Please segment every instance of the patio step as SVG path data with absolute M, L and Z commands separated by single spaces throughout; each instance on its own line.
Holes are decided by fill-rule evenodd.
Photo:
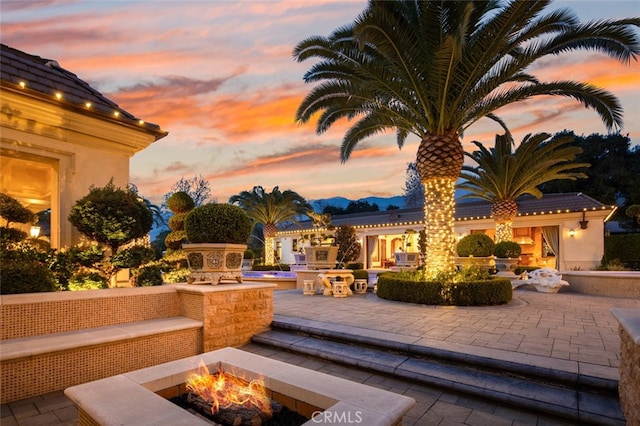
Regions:
M 575 363 L 558 361 L 549 367 L 549 358 L 499 351 L 483 351 L 481 347 L 475 354 L 460 351 L 462 345 L 425 344 L 422 339 L 363 328 L 299 318 L 275 315 L 270 330 L 254 336 L 252 342 L 292 352 L 299 353 L 354 367 L 373 371 L 427 384 L 451 391 L 490 400 L 514 407 L 558 417 L 580 424 L 626 425 L 618 400 L 617 381 L 576 371 Z

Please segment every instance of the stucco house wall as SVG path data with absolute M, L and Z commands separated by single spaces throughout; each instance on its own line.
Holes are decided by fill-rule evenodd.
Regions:
M 604 224 L 615 210 L 616 206 L 608 206 L 580 193 L 564 194 L 546 194 L 542 200 L 527 198 L 519 201 L 520 213 L 513 224 L 514 238 L 522 247 L 521 263 L 528 266 L 552 266 L 562 271 L 575 270 L 591 270 L 600 264 L 604 253 Z M 423 227 L 423 211 L 419 208 L 338 216 L 331 219 L 334 225 L 348 224 L 354 227 L 363 248 L 360 261 L 368 268 L 383 268 L 388 266 L 385 261 L 392 257 L 403 237 L 412 244 L 405 250 L 417 253 L 417 233 Z M 473 232 L 483 232 L 493 237 L 495 225 L 490 215 L 491 205 L 486 201 L 459 204 L 456 209 L 455 231 L 460 238 Z M 310 223 L 302 222 L 281 230 L 276 238 L 276 246 L 281 248 L 278 253 L 282 263 L 295 264 L 293 253 L 299 246 L 298 241 L 301 235 L 313 233 Z M 560 245 L 558 255 L 547 257 L 543 248 L 543 239 L 541 227 L 558 226 Z M 376 249 L 385 253 L 371 253 L 368 246 L 372 238 L 377 240 Z M 580 228 L 583 221 L 588 222 L 585 229 Z M 416 233 L 407 233 L 408 229 Z

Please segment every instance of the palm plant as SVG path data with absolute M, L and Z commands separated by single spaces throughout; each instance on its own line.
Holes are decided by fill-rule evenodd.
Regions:
M 303 197 L 294 191 L 290 190 L 281 191 L 276 185 L 270 193 L 264 190 L 263 186 L 254 186 L 251 191 L 243 191 L 239 194 L 230 197 L 229 203 L 237 205 L 244 210 L 247 214 L 255 223 L 259 223 L 263 225 L 263 236 L 265 248 L 265 264 L 275 264 L 274 249 L 274 240 L 277 230 L 277 225 L 282 222 L 291 221 L 295 222 L 298 215 L 303 215 L 312 210 L 312 208 Z
M 587 163 L 574 163 L 575 157 L 583 151 L 580 147 L 570 146 L 574 139 L 571 135 L 548 140 L 551 136 L 546 133 L 525 136 L 519 146 L 513 151 L 513 140 L 510 134 L 496 135 L 494 148 L 488 149 L 479 142 L 473 141 L 478 150 L 471 153 L 465 152 L 466 156 L 473 160 L 478 166 L 463 165 L 461 175 L 465 182 L 458 184 L 458 188 L 468 192 L 460 198 L 475 198 L 487 200 L 492 203 L 492 215 L 496 225 L 495 243 L 512 240 L 512 224 L 518 213 L 518 207 L 516 201 L 520 196 L 528 194 L 540 199 L 543 195 L 538 186 L 554 180 L 574 180 L 588 177 L 578 169 L 591 166 Z
M 464 156 L 460 137 L 467 128 L 485 116 L 507 128 L 494 113 L 499 107 L 540 95 L 567 96 L 596 111 L 608 128 L 622 127 L 622 108 L 613 94 L 589 84 L 571 80 L 541 82 L 530 71 L 544 57 L 581 49 L 600 51 L 626 64 L 640 52 L 640 42 L 632 26 L 640 26 L 640 19 L 603 20 L 581 23 L 571 10 L 544 11 L 551 1 L 515 0 L 506 2 L 413 0 L 371 1 L 353 23 L 337 29 L 329 37 L 315 36 L 305 39 L 295 47 L 294 58 L 300 62 L 313 57 L 320 60 L 305 73 L 304 81 L 308 83 L 322 82 L 309 92 L 298 108 L 295 118 L 302 123 L 308 122 L 315 113 L 320 112 L 316 130 L 320 135 L 341 118 L 356 120 L 344 136 L 341 146 L 341 160 L 345 162 L 359 143 L 365 139 L 395 129 L 398 147 L 402 147 L 411 133 L 420 139 L 417 155 L 417 168 L 425 189 L 425 221 L 427 253 L 426 266 L 430 272 L 454 269 L 454 186 L 462 167 Z

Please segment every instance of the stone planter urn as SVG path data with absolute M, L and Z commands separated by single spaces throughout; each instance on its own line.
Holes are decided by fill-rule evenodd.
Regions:
M 403 252 L 398 252 L 394 254 L 396 266 L 411 267 L 417 267 L 419 263 L 419 253 Z
M 197 244 L 183 244 L 183 248 L 186 253 L 189 267 L 191 273 L 188 281 L 190 284 L 209 283 L 213 285 L 217 285 L 223 280 L 233 280 L 241 284 L 242 279 L 243 254 L 248 246 L 241 244 L 213 243 L 199 243 Z
M 497 276 L 515 276 L 515 270 L 519 262 L 519 258 L 495 258 L 495 263 L 497 271 Z
M 303 253 L 297 252 L 293 253 L 293 254 L 296 266 L 297 265 L 302 265 L 306 264 L 306 255 Z
M 224 279 L 242 283 L 242 270 L 244 254 L 247 247 L 246 243 L 251 232 L 252 224 L 249 218 L 243 210 L 234 205 L 212 203 L 197 207 L 189 212 L 185 220 L 185 232 L 189 242 L 182 245 L 187 257 L 189 268 L 191 272 L 187 282 L 191 284 L 208 283 L 216 286 Z
M 308 247 L 305 247 L 306 264 L 308 269 L 334 269 L 336 266 L 338 247 L 336 246 L 312 246 Z
M 463 257 L 457 256 L 455 259 L 455 266 L 462 268 L 467 268 L 473 266 L 475 266 L 487 271 L 491 268 L 494 259 L 493 256 L 473 256 Z

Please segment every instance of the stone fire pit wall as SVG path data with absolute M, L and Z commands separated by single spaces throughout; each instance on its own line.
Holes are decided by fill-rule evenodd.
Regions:
M 0 296 L 0 320 L 2 324 L 0 336 L 0 399 L 3 404 L 138 369 L 198 354 L 227 346 L 239 346 L 249 342 L 252 336 L 268 328 L 273 318 L 273 291 L 276 284 L 247 282 L 242 284 L 198 285 L 182 284 L 135 288 L 117 288 L 101 290 L 7 295 Z

